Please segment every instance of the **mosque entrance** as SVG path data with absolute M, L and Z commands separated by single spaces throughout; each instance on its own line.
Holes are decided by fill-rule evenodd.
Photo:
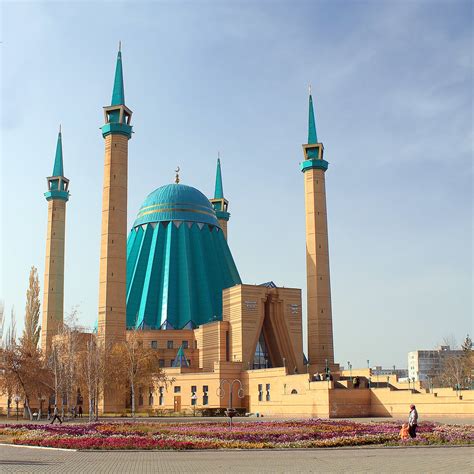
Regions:
M 259 337 L 257 341 L 254 354 L 249 365 L 252 369 L 263 369 L 287 366 L 291 372 L 297 373 L 297 363 L 293 353 L 291 340 L 288 334 L 284 317 L 284 310 L 282 301 L 278 297 L 278 295 L 267 294 L 267 297 L 264 303 L 263 319 L 261 326 Z

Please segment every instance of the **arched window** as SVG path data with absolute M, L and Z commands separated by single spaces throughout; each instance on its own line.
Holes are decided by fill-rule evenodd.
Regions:
M 298 394 L 297 390 L 296 389 L 292 389 L 291 394 Z

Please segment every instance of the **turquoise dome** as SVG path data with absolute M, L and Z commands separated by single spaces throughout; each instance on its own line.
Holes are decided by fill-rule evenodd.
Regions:
M 205 195 L 195 188 L 180 184 L 170 184 L 157 189 L 147 196 L 139 211 L 127 241 L 127 327 L 141 329 L 174 329 L 193 328 L 208 322 L 222 319 L 222 290 L 242 282 L 226 240 L 210 202 Z
M 195 188 L 180 184 L 168 184 L 157 189 L 147 196 L 138 213 L 134 226 L 152 222 L 175 221 L 199 222 L 219 226 L 215 212 L 209 200 L 205 195 Z

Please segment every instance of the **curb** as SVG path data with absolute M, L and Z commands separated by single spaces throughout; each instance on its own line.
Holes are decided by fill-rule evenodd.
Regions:
M 11 447 L 23 448 L 40 449 L 71 452 L 78 452 L 79 450 L 77 449 L 48 447 L 38 446 L 24 445 L 18 444 L 0 443 L 0 446 Z
M 145 452 L 152 453 L 165 452 L 169 453 L 186 452 L 188 453 L 193 452 L 199 453 L 208 452 L 269 452 L 284 452 L 314 451 L 355 450 L 360 450 L 369 449 L 373 450 L 392 449 L 396 450 L 430 448 L 428 449 L 441 448 L 445 449 L 474 447 L 474 444 L 444 445 L 424 445 L 402 446 L 365 445 L 359 446 L 322 447 L 318 448 L 268 448 L 242 449 L 238 448 L 226 449 L 137 449 L 117 449 L 113 450 L 101 449 L 84 449 L 62 448 L 46 447 L 4 443 L 0 443 L 0 446 L 24 448 L 41 449 L 61 451 L 72 452 L 104 453 Z

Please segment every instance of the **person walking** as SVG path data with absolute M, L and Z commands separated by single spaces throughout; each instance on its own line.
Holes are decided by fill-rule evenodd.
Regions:
M 80 418 L 84 417 L 83 416 L 83 412 L 82 405 L 79 405 L 78 412 L 79 419 Z
M 54 424 L 54 421 L 57 419 L 62 425 L 62 421 L 59 415 L 59 411 L 56 404 L 54 406 L 53 416 L 52 420 L 50 424 Z
M 418 418 L 418 414 L 416 408 L 414 404 L 413 404 L 411 405 L 410 406 L 410 410 L 408 422 L 409 428 L 409 434 L 411 438 L 416 438 L 416 433 Z

